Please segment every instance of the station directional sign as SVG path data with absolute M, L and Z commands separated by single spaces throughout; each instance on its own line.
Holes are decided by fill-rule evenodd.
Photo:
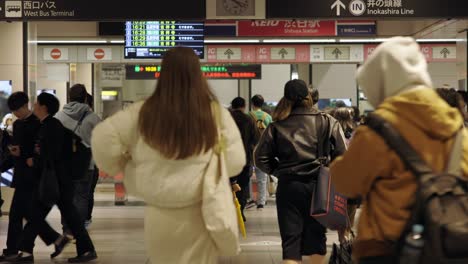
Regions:
M 427 18 L 439 18 L 468 17 L 468 12 L 465 1 L 457 0 L 359 0 L 329 0 L 325 1 L 321 0 L 268 0 L 267 11 L 267 18 L 273 19 L 278 18 L 285 18 L 298 19 L 314 17 L 315 18 L 339 18 L 348 17 L 359 18 L 363 17 L 370 18 L 390 17 Z

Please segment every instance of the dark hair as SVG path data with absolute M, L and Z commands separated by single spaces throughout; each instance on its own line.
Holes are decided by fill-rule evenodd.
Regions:
M 246 102 L 244 98 L 240 97 L 236 97 L 236 98 L 232 100 L 231 105 L 231 106 L 233 110 L 243 108 L 246 106 Z
M 353 131 L 355 127 L 352 116 L 350 112 L 350 109 L 345 107 L 339 107 L 341 108 L 336 108 L 333 114 L 333 116 L 340 124 L 342 128 L 345 133 L 346 138 L 350 138 L 350 134 L 347 134 Z
M 49 115 L 54 116 L 59 110 L 60 105 L 59 101 L 54 95 L 47 93 L 41 93 L 37 98 L 37 103 L 43 106 L 45 106 L 47 107 L 47 111 Z
M 251 100 L 254 106 L 258 108 L 261 108 L 262 107 L 264 103 L 264 97 L 258 94 L 256 95 L 254 95 Z
M 86 88 L 83 84 L 75 84 L 70 88 L 69 97 L 71 102 L 74 102 L 85 103 L 86 100 L 88 95 Z
M 29 103 L 29 99 L 27 94 L 23 92 L 15 92 L 8 98 L 7 103 L 8 106 L 11 111 L 16 111 L 25 105 Z
M 340 100 L 336 101 L 335 105 L 337 109 L 338 108 L 347 107 L 344 101 Z
M 450 106 L 459 109 L 460 113 L 464 116 L 464 111 L 462 103 L 464 100 L 462 96 L 455 89 L 451 88 L 452 89 L 442 88 L 437 88 L 436 91 L 440 97 L 446 101 Z

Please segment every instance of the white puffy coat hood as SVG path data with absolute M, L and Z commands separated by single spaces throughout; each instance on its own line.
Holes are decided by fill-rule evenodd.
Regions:
M 387 98 L 417 87 L 432 87 L 432 82 L 427 69 L 427 64 L 424 56 L 421 52 L 419 46 L 413 38 L 407 37 L 394 37 L 378 46 L 365 63 L 358 69 L 357 76 L 357 80 L 371 104 L 376 107 L 382 103 Z

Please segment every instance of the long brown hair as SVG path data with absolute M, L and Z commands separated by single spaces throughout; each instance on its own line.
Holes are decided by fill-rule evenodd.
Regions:
M 294 108 L 299 107 L 313 108 L 313 101 L 311 96 L 309 92 L 309 94 L 305 99 L 300 102 L 296 103 L 287 99 L 284 97 L 279 101 L 273 113 L 272 117 L 274 121 L 279 121 L 284 120 L 289 117 L 289 116 Z
M 217 103 L 217 99 L 210 89 L 206 80 L 202 74 L 200 63 L 198 58 L 192 49 L 184 47 L 177 47 L 170 50 L 165 54 L 161 67 L 161 73 L 155 90 L 151 97 L 146 100 L 141 109 L 138 124 L 140 132 L 145 142 L 153 148 L 157 150 L 166 158 L 179 160 L 188 158 L 195 155 L 205 153 L 217 143 L 217 128 L 215 119 L 212 113 L 212 102 Z
M 333 116 L 340 124 L 345 132 L 349 130 L 350 131 L 354 130 L 355 129 L 355 125 L 349 108 L 341 107 L 342 108 L 338 108 L 333 112 Z

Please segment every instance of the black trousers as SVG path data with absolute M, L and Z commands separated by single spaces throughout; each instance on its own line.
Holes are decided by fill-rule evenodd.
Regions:
M 249 184 L 250 178 L 252 174 L 252 166 L 248 165 L 245 165 L 241 173 L 236 177 L 237 182 L 241 188 L 241 191 L 237 192 L 236 191 L 236 196 L 239 201 L 241 208 L 242 213 L 247 203 L 247 201 L 249 198 Z
M 16 187 L 15 190 L 10 208 L 8 228 L 7 241 L 7 248 L 2 252 L 9 255 L 18 253 L 18 247 L 19 241 L 23 231 L 23 219 L 30 221 L 31 214 L 34 189 L 33 187 L 28 188 L 22 187 Z
M 277 191 L 277 212 L 282 242 L 283 255 L 283 259 L 292 260 L 302 260 L 302 256 L 316 255 L 326 255 L 326 228 L 310 216 L 310 209 L 312 197 L 316 183 L 308 181 L 305 182 L 293 180 L 288 181 L 279 179 Z
M 369 257 L 360 259 L 359 264 L 392 264 L 397 263 L 397 261 L 395 257 L 391 256 L 378 256 L 376 257 Z
M 95 189 L 97 185 L 99 178 L 99 170 L 96 166 L 93 171 L 92 179 L 91 182 L 91 186 L 89 194 L 88 207 L 88 214 L 85 220 L 91 220 L 92 218 L 92 214 L 94 206 L 94 197 Z
M 36 193 L 34 197 L 31 219 L 25 226 L 22 238 L 19 245 L 19 249 L 24 252 L 33 253 L 34 243 L 37 236 L 40 232 L 42 239 L 47 246 L 55 242 L 61 235 L 52 229 L 45 219 L 51 210 L 52 208 L 43 204 L 40 202 Z M 94 250 L 94 246 L 89 235 L 84 226 L 84 221 L 80 216 L 73 202 L 73 190 L 72 186 L 60 186 L 61 197 L 57 204 L 60 211 L 76 240 L 76 246 L 77 254 L 80 255 Z
M 86 220 L 88 216 L 89 212 L 90 192 L 91 187 L 93 178 L 94 170 L 88 170 L 86 174 L 80 179 L 73 181 L 73 201 L 76 208 L 79 214 L 81 219 Z M 62 221 L 63 229 L 64 233 L 68 233 L 70 228 L 68 226 L 62 214 Z

